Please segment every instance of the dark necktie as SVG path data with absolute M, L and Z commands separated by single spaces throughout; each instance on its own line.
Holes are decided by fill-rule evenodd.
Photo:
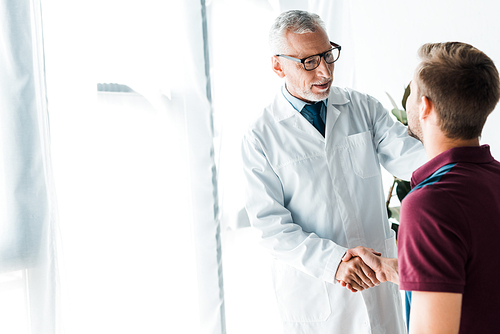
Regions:
M 313 124 L 316 128 L 323 136 L 324 138 L 325 132 L 325 125 L 320 115 L 321 108 L 322 106 L 322 102 L 317 102 L 317 103 L 310 105 L 305 105 L 304 107 L 312 116 L 313 120 Z

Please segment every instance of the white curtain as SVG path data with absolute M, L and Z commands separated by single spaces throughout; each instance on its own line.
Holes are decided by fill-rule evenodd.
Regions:
M 205 50 L 204 3 L 199 1 L 92 1 L 69 6 L 66 1 L 48 0 L 44 2 L 49 110 L 52 124 L 55 172 L 60 205 L 66 289 L 64 325 L 68 333 L 130 333 L 143 332 L 166 333 L 225 333 L 224 310 L 213 142 L 212 118 L 206 66 L 208 60 Z M 97 83 L 118 83 L 130 87 L 134 93 L 96 92 Z M 61 7 L 70 11 L 60 17 Z
M 48 120 L 46 100 L 40 13 L 39 2 L 24 0 L 20 1 L 5 0 L 0 2 L 0 160 L 0 326 L 1 333 L 54 333 L 58 330 L 59 300 L 59 291 L 57 261 L 57 213 L 52 174 Z
M 54 0 L 42 1 L 45 59 L 43 53 L 38 2 L 1 0 L 1 126 L 2 216 L 0 294 L 0 332 L 5 333 L 225 333 L 220 237 L 213 141 L 213 131 L 206 38 L 206 9 L 203 1 L 161 2 L 88 1 L 80 3 Z M 97 83 L 121 83 L 136 91 L 129 93 L 96 92 Z M 56 227 L 55 190 L 58 195 L 61 242 L 54 237 Z M 55 246 L 60 244 L 62 251 L 56 257 Z M 49 134 L 47 110 L 50 117 L 50 139 Z M 46 94 L 44 73 L 47 79 Z

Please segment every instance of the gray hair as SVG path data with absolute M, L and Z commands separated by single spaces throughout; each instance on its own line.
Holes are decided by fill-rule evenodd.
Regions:
M 291 10 L 281 13 L 276 19 L 270 30 L 269 37 L 270 49 L 273 54 L 282 54 L 287 53 L 288 43 L 287 45 L 286 34 L 289 31 L 293 33 L 299 34 L 315 32 L 320 28 L 326 31 L 325 25 L 319 15 L 305 11 L 297 10 Z

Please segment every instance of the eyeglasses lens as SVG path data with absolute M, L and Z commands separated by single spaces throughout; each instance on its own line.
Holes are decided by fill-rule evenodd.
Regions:
M 317 55 L 305 59 L 304 64 L 304 68 L 307 70 L 312 70 L 318 67 L 320 63 L 321 59 L 321 56 Z M 323 56 L 327 64 L 330 64 L 334 62 L 338 59 L 340 51 L 336 48 L 332 50 L 327 52 L 326 52 Z
M 339 50 L 335 49 L 331 51 L 326 53 L 324 56 L 325 62 L 329 64 L 334 62 L 337 59 L 334 56 L 334 51 L 339 52 L 337 51 Z
M 319 66 L 319 65 L 321 58 L 320 56 L 312 56 L 304 60 L 304 66 L 306 70 L 312 70 Z

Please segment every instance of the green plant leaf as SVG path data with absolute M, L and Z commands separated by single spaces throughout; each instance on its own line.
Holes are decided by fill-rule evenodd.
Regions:
M 390 207 L 389 206 L 388 211 L 390 211 L 390 218 L 394 218 L 395 220 L 399 221 L 400 217 L 400 208 L 399 206 L 397 207 Z
M 398 109 L 398 107 L 394 100 L 389 94 L 389 93 L 386 92 L 386 93 L 390 100 L 394 108 L 394 109 Z
M 392 113 L 402 124 L 407 125 L 407 116 L 406 111 L 401 109 L 396 108 L 392 110 Z
M 404 109 L 405 111 L 406 109 L 406 103 L 409 96 L 411 92 L 410 85 L 409 83 L 405 89 L 405 90 L 402 100 L 402 105 Z
M 397 184 L 396 189 L 396 193 L 399 200 L 402 201 L 407 194 L 411 191 L 411 185 L 409 181 L 399 180 L 400 179 L 396 180 Z
M 392 222 L 391 227 L 395 232 L 396 242 L 398 238 L 398 236 L 399 224 L 393 223 Z

